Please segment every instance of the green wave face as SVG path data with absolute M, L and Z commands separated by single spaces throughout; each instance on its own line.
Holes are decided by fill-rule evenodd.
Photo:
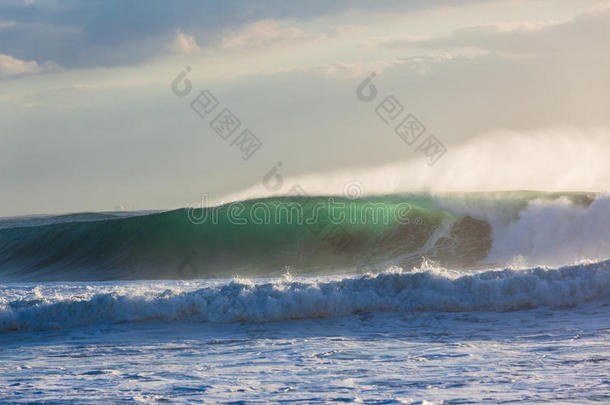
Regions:
M 179 278 L 249 276 L 275 276 L 288 270 L 293 274 L 309 274 L 359 270 L 368 271 L 394 264 L 404 266 L 418 265 L 424 258 L 435 260 L 447 266 L 472 267 L 485 258 L 492 245 L 491 226 L 485 219 L 464 213 L 462 207 L 477 206 L 483 211 L 491 209 L 503 212 L 510 221 L 533 199 L 567 197 L 580 204 L 590 204 L 592 197 L 582 194 L 545 194 L 530 192 L 455 194 L 440 197 L 418 194 L 382 196 L 353 200 L 336 197 L 281 197 L 244 201 L 211 208 L 185 209 L 138 216 L 84 220 L 0 229 L 0 276 L 2 280 L 89 280 Z

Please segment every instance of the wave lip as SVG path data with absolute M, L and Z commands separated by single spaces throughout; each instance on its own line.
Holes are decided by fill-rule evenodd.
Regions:
M 33 300 L 14 300 L 0 305 L 0 332 L 60 329 L 111 323 L 127 323 L 153 320 L 167 322 L 186 320 L 201 322 L 263 322 L 345 316 L 361 312 L 464 311 L 500 311 L 519 310 L 540 307 L 566 307 L 597 299 L 610 297 L 610 260 L 602 262 L 552 269 L 535 268 L 526 270 L 497 270 L 461 275 L 441 269 L 430 269 L 407 273 L 396 271 L 339 280 L 315 279 L 294 281 L 283 279 L 270 282 L 234 280 L 220 286 L 212 286 L 190 291 L 175 291 L 167 290 L 146 295 L 135 293 L 99 293 L 57 300 L 54 295 Z

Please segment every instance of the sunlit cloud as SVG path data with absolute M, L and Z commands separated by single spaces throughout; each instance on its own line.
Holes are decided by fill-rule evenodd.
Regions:
M 285 26 L 274 20 L 262 20 L 244 27 L 239 30 L 224 37 L 222 41 L 222 46 L 226 48 L 238 48 L 250 50 L 273 47 L 290 46 L 318 40 L 325 38 L 324 34 L 309 33 L 295 27 Z
M 0 78 L 6 78 L 12 76 L 30 75 L 59 69 L 57 65 L 51 62 L 46 62 L 41 65 L 34 61 L 24 61 L 5 54 L 0 54 Z
M 179 30 L 176 32 L 176 36 L 171 46 L 171 50 L 175 52 L 190 55 L 199 53 L 201 50 L 194 37 L 195 36 L 190 36 Z
M 15 27 L 16 23 L 13 21 L 0 21 L 0 30 L 8 29 L 11 28 Z

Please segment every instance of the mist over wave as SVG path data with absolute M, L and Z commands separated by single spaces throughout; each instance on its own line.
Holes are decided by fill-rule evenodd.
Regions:
M 360 184 L 364 195 L 396 194 L 414 192 L 446 193 L 451 192 L 491 192 L 501 190 L 579 191 L 610 192 L 610 165 L 606 162 L 610 152 L 610 135 L 607 129 L 600 128 L 580 129 L 568 127 L 556 127 L 523 132 L 501 129 L 481 134 L 456 144 L 447 144 L 447 152 L 431 167 L 423 155 L 405 154 L 405 161 L 390 163 L 379 166 L 362 168 L 355 167 L 321 173 L 292 173 L 287 163 L 273 174 L 281 176 L 282 186 L 274 194 L 289 194 L 292 186 L 298 185 L 310 195 L 342 195 L 346 185 L 354 181 Z M 270 197 L 270 191 L 261 181 L 249 188 L 226 195 L 217 201 L 232 201 Z

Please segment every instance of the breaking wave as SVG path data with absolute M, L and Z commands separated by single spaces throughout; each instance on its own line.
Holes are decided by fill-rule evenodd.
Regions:
M 68 328 L 91 325 L 148 321 L 246 322 L 260 322 L 335 317 L 365 312 L 391 312 L 420 313 L 424 311 L 502 311 L 527 309 L 539 307 L 566 307 L 592 300 L 610 298 L 610 260 L 598 263 L 551 269 L 536 268 L 523 270 L 508 269 L 477 272 L 465 275 L 435 267 L 405 273 L 397 269 L 379 274 L 341 278 L 308 278 L 297 280 L 286 278 L 271 280 L 234 280 L 222 283 L 204 282 L 194 289 L 181 286 L 162 288 L 159 281 L 144 285 L 133 282 L 113 291 L 105 291 L 104 283 L 85 285 L 81 293 L 74 294 L 74 285 L 45 286 L 46 289 L 22 287 L 3 287 L 0 303 L 0 331 L 44 330 Z
M 0 221 L 0 281 L 55 281 L 151 279 L 227 278 L 236 275 L 247 277 L 274 277 L 288 270 L 297 275 L 349 274 L 383 270 L 393 265 L 407 269 L 419 266 L 426 259 L 448 268 L 465 269 L 511 266 L 532 267 L 540 265 L 557 266 L 610 259 L 610 198 L 604 195 L 577 193 L 506 192 L 434 195 L 424 194 L 405 194 L 352 199 L 337 197 L 278 197 L 237 202 L 220 206 L 170 211 L 122 214 L 77 214 L 55 217 L 6 219 Z

